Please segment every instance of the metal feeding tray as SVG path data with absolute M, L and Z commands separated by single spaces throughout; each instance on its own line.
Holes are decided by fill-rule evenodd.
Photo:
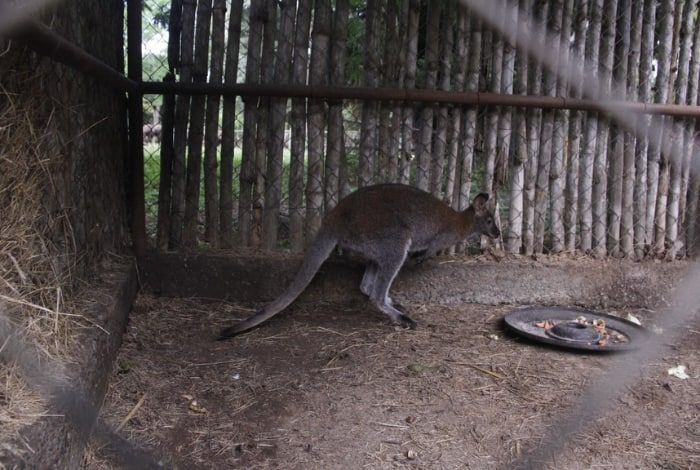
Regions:
M 506 326 L 518 334 L 533 340 L 566 348 L 600 352 L 611 352 L 631 350 L 637 348 L 646 338 L 648 334 L 646 330 L 636 324 L 624 319 L 610 315 L 578 308 L 548 307 L 529 307 L 516 310 L 506 315 L 504 319 Z

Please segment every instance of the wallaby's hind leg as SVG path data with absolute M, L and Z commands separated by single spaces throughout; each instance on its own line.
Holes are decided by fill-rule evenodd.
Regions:
M 360 289 L 362 293 L 369 297 L 371 297 L 374 287 L 376 278 L 377 270 L 377 265 L 370 261 L 367 265 L 361 282 Z M 387 302 L 402 312 L 403 308 L 400 304 L 395 303 L 387 294 Z
M 360 288 L 361 292 L 371 298 L 371 296 L 375 282 L 375 279 L 377 271 L 377 266 L 372 262 L 368 262 L 366 266 L 364 274 L 361 283 Z
M 408 249 L 408 243 L 398 250 L 384 252 L 381 261 L 377 266 L 373 289 L 370 298 L 373 304 L 382 312 L 404 327 L 415 329 L 416 323 L 411 319 L 393 306 L 389 295 L 389 291 L 394 280 L 406 258 Z

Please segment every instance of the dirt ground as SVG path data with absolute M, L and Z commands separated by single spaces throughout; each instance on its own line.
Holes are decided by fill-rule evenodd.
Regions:
M 103 411 L 103 417 L 129 439 L 176 457 L 183 468 L 285 468 L 302 469 L 363 468 L 507 468 L 519 455 L 537 444 L 549 425 L 576 400 L 588 382 L 600 375 L 607 365 L 623 356 L 579 354 L 534 345 L 504 331 L 500 320 L 513 306 L 456 305 L 404 305 L 419 327 L 416 331 L 398 330 L 362 300 L 342 305 L 316 302 L 295 305 L 252 332 L 224 342 L 213 341 L 219 328 L 249 315 L 255 307 L 141 295 L 134 309 Z M 681 345 L 669 348 L 661 361 L 648 367 L 646 377 L 620 399 L 613 412 L 599 418 L 551 468 L 646 468 L 687 469 L 700 467 L 700 351 L 700 332 L 692 330 Z M 98 449 L 92 447 L 86 458 L 86 468 L 113 468 Z M 666 375 L 668 367 L 685 364 L 691 377 L 685 381 Z M 647 325 L 653 323 L 653 311 L 633 311 Z

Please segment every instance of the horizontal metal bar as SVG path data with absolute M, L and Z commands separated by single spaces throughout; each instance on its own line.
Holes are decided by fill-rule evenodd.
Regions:
M 35 21 L 29 21 L 9 31 L 7 36 L 30 48 L 39 54 L 45 56 L 69 66 L 85 74 L 93 77 L 105 84 L 117 90 L 138 93 L 140 87 L 138 82 L 129 79 L 119 72 L 87 52 L 58 35 L 45 26 Z
M 168 82 L 142 82 L 141 87 L 142 94 L 172 94 L 195 95 L 200 94 L 230 96 L 259 96 L 337 100 L 409 101 L 462 105 L 507 106 L 528 108 L 582 110 L 604 112 L 612 108 L 635 113 L 689 117 L 700 117 L 700 106 L 620 101 L 602 101 L 587 99 L 541 96 L 513 95 L 482 92 L 455 92 L 435 90 L 379 88 L 311 86 L 302 85 L 256 84 L 241 83 L 237 84 L 186 83 Z
M 700 106 L 619 101 L 604 101 L 559 97 L 517 95 L 482 92 L 460 92 L 418 89 L 373 88 L 267 84 L 225 84 L 158 82 L 137 82 L 126 77 L 108 65 L 66 40 L 38 22 L 32 21 L 10 32 L 9 36 L 39 53 L 101 80 L 113 88 L 134 93 L 153 94 L 175 94 L 196 95 L 201 94 L 231 96 L 260 96 L 338 100 L 404 101 L 464 105 L 505 106 L 546 109 L 561 109 L 605 112 L 611 108 L 642 114 L 653 114 L 686 117 L 700 117 Z

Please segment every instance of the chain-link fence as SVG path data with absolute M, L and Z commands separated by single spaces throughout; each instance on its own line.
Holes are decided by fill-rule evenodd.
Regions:
M 681 164 L 669 164 L 672 148 L 664 149 L 614 124 L 599 112 L 384 101 L 256 97 L 148 95 L 144 101 L 148 224 L 154 243 L 161 249 L 204 244 L 210 247 L 246 246 L 300 250 L 318 228 L 323 214 L 354 188 L 382 182 L 408 183 L 430 192 L 461 211 L 479 190 L 498 195 L 505 250 L 524 254 L 574 252 L 631 257 L 684 255 L 693 230 L 686 222 L 696 210 L 697 184 L 690 182 L 689 169 L 694 124 L 690 119 L 639 116 L 652 132 L 662 118 L 678 137 L 673 148 L 683 155 Z M 144 80 L 186 83 L 301 85 L 435 90 L 581 98 L 582 79 L 566 81 L 527 56 L 517 44 L 503 38 L 455 2 L 315 2 L 249 2 L 147 0 L 144 12 Z M 700 50 L 696 6 L 680 2 L 522 1 L 508 3 L 520 7 L 501 22 L 515 31 L 528 21 L 549 30 L 552 54 L 596 64 L 601 96 L 612 94 L 622 101 L 696 104 Z

